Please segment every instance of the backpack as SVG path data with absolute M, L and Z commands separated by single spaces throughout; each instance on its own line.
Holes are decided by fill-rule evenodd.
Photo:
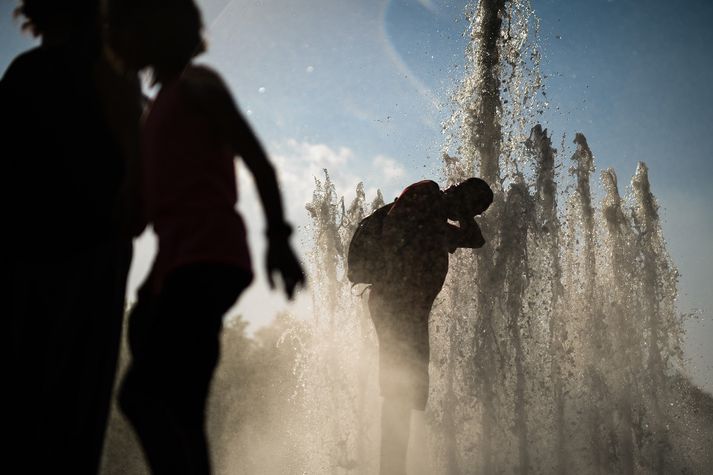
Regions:
M 387 258 L 382 240 L 382 231 L 384 220 L 394 204 L 390 203 L 381 207 L 368 216 L 361 220 L 349 244 L 347 258 L 347 278 L 354 284 L 364 283 L 373 284 L 379 276 L 383 276 L 386 269 Z

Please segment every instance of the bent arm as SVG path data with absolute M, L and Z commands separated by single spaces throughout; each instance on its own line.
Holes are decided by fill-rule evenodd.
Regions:
M 260 199 L 266 218 L 269 238 L 289 235 L 289 226 L 285 223 L 282 202 L 274 169 L 262 146 L 238 108 L 226 85 L 218 75 L 206 67 L 193 66 L 184 75 L 195 106 L 200 109 L 214 122 L 214 126 L 229 143 L 235 154 L 240 156 L 255 179 Z
M 482 247 L 486 242 L 482 234 L 480 227 L 474 219 L 470 218 L 471 219 L 459 220 L 460 227 L 449 224 L 448 234 L 449 252 L 453 252 L 458 248 L 469 248 L 473 249 Z
M 303 270 L 289 244 L 288 239 L 291 233 L 291 227 L 285 222 L 282 201 L 274 169 L 260 143 L 250 127 L 238 110 L 231 98 L 230 104 L 233 110 L 230 133 L 231 144 L 236 154 L 240 155 L 254 177 L 267 222 L 268 251 L 267 256 L 267 276 L 270 287 L 275 288 L 273 273 L 278 273 L 282 280 L 285 292 L 291 300 L 297 287 L 304 285 L 305 277 Z
M 303 270 L 289 244 L 290 226 L 285 223 L 282 202 L 274 169 L 256 136 L 240 112 L 227 88 L 217 74 L 204 67 L 191 67 L 184 75 L 189 93 L 197 110 L 202 110 L 225 142 L 230 146 L 235 154 L 240 155 L 255 179 L 260 199 L 267 221 L 268 252 L 266 262 L 268 282 L 271 288 L 275 287 L 272 273 L 278 273 L 288 298 L 292 298 L 296 289 L 304 284 L 305 278 Z
M 289 235 L 289 228 L 285 223 L 282 202 L 274 168 L 270 162 L 264 150 L 249 125 L 236 108 L 233 127 L 232 143 L 237 154 L 241 156 L 247 167 L 254 176 L 260 198 L 267 221 L 267 232 L 269 237 L 276 235 Z

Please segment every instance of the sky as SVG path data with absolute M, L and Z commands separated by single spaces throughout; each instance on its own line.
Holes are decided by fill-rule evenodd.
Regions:
M 338 190 L 349 201 L 359 180 L 364 182 L 369 199 L 379 187 L 388 200 L 414 180 L 439 177 L 443 121 L 448 119 L 451 93 L 463 75 L 466 22 L 463 13 L 465 2 L 430 0 L 312 0 L 291 2 L 272 0 L 201 0 L 210 51 L 199 59 L 221 72 L 276 165 L 283 186 L 288 217 L 299 227 L 293 242 L 304 258 L 309 244 L 305 206 L 323 169 L 328 168 Z M 532 6 L 540 20 L 539 42 L 543 56 L 542 66 L 550 108 L 541 116 L 557 147 L 565 133 L 563 154 L 571 154 L 574 132 L 584 132 L 596 158 L 597 170 L 615 167 L 623 190 L 641 159 L 649 164 L 652 189 L 660 203 L 664 232 L 670 252 L 681 273 L 679 312 L 698 312 L 698 318 L 688 321 L 687 348 L 693 380 L 713 392 L 713 213 L 707 204 L 713 201 L 711 149 L 706 140 L 713 134 L 713 89 L 713 57 L 708 50 L 713 41 L 713 3 L 701 0 L 674 2 L 659 0 L 533 0 Z M 262 273 L 234 311 L 244 314 L 254 329 L 268 322 L 280 309 L 301 313 L 310 305 L 307 291 L 291 307 L 280 295 L 269 293 Z M 255 192 L 246 170 L 239 166 L 240 208 L 248 221 L 253 259 L 259 271 L 262 267 L 264 226 Z M 15 0 L 0 0 L 0 74 L 14 56 L 34 44 L 10 16 Z M 149 266 L 156 246 L 151 234 L 140 238 L 129 287 L 136 288 Z

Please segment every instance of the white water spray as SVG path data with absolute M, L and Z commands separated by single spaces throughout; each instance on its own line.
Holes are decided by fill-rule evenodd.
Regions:
M 614 170 L 605 170 L 600 179 L 606 196 L 600 205 L 592 201 L 595 158 L 583 134 L 577 133 L 570 172 L 575 184 L 566 196 L 560 195 L 556 170 L 560 161 L 548 135 L 536 122 L 547 102 L 539 69 L 540 54 L 534 37 L 540 25 L 528 0 L 484 0 L 467 10 L 472 29 L 465 77 L 457 94 L 455 113 L 445 125 L 444 181 L 447 185 L 477 174 L 491 183 L 497 195 L 481 223 L 489 245 L 479 251 L 460 250 L 452 257 L 447 282 L 433 309 L 431 320 L 431 390 L 427 409 L 430 473 L 641 473 L 700 472 L 713 461 L 680 433 L 698 408 L 685 404 L 698 392 L 681 376 L 683 324 L 675 309 L 677 274 L 667 252 L 645 165 L 640 164 L 632 181 L 631 197 L 621 199 Z M 326 303 L 337 297 L 340 347 L 353 340 L 373 350 L 374 342 L 363 299 L 352 294 L 343 272 L 345 261 L 344 248 L 358 218 L 369 211 L 361 193 L 347 213 L 335 195 L 315 213 L 315 265 L 320 275 L 332 274 L 335 282 L 320 281 L 315 295 Z M 374 473 L 377 414 L 365 410 L 352 430 L 368 435 L 354 459 L 356 473 Z M 318 241 L 331 233 L 340 235 L 339 245 L 325 246 Z M 705 422 L 699 444 L 711 439 L 712 426 Z M 315 196 L 326 197 L 319 187 Z M 365 386 L 377 391 L 374 382 Z

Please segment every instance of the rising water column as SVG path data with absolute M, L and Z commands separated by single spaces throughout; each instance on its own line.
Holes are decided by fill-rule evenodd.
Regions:
M 562 309 L 562 271 L 560 259 L 560 222 L 557 209 L 557 184 L 555 178 L 555 153 L 546 129 L 537 124 L 532 130 L 526 145 L 535 157 L 535 205 L 537 225 L 535 231 L 535 242 L 540 259 L 540 271 L 542 275 L 534 276 L 545 285 L 543 307 L 550 312 L 547 320 L 548 334 L 547 350 L 549 361 L 549 374 L 552 400 L 551 405 L 552 448 L 554 452 L 553 469 L 556 474 L 563 475 L 567 473 L 567 449 L 565 411 L 566 403 L 567 381 L 565 376 L 567 368 L 572 366 L 568 350 L 566 323 Z
M 602 420 L 598 403 L 606 398 L 606 390 L 600 369 L 605 355 L 603 351 L 606 332 L 602 327 L 603 314 L 601 315 L 599 306 L 595 306 L 596 266 L 594 219 L 590 182 L 591 175 L 594 171 L 594 158 L 584 135 L 577 132 L 574 142 L 577 148 L 571 159 L 576 163 L 573 172 L 577 179 L 576 198 L 578 209 L 578 214 L 581 218 L 580 233 L 583 244 L 581 251 L 583 260 L 581 269 L 582 283 L 581 314 L 579 318 L 583 319 L 582 351 L 585 361 L 585 379 L 589 400 L 587 419 L 587 430 L 590 439 L 592 460 L 591 464 L 596 473 L 601 473 L 606 462 L 601 431 Z
M 636 379 L 632 376 L 641 372 L 641 345 L 636 337 L 637 333 L 633 300 L 634 292 L 632 288 L 634 256 L 632 254 L 633 233 L 628 219 L 622 208 L 622 201 L 619 193 L 616 173 L 612 168 L 602 171 L 602 183 L 606 193 L 602 205 L 602 213 L 607 231 L 604 246 L 609 262 L 607 276 L 603 276 L 603 284 L 611 289 L 607 309 L 610 314 L 610 324 L 613 336 L 610 378 L 613 383 L 613 393 L 615 408 L 620 419 L 616 432 L 617 441 L 620 446 L 621 473 L 625 475 L 633 474 L 635 469 L 634 452 L 635 448 L 633 403 L 636 397 Z
M 479 165 L 478 175 L 492 186 L 500 183 L 499 153 L 502 134 L 499 115 L 502 104 L 500 98 L 500 62 L 498 46 L 505 6 L 505 0 L 481 0 L 476 15 L 476 26 L 473 30 L 471 44 L 477 45 L 475 62 L 477 66 L 476 76 L 477 98 L 470 106 L 476 110 L 465 112 L 462 130 L 464 151 L 470 152 L 473 160 L 477 157 Z M 493 473 L 493 436 L 497 421 L 494 389 L 497 371 L 495 358 L 497 337 L 492 330 L 494 288 L 481 270 L 492 268 L 494 259 L 493 245 L 487 245 L 475 255 L 475 268 L 482 287 L 475 298 L 478 311 L 475 336 L 475 388 L 482 405 L 482 429 L 481 436 L 480 473 Z M 486 236 L 495 235 L 497 216 L 493 216 L 498 207 L 497 201 L 487 218 L 482 220 L 481 225 Z M 502 194 L 498 193 L 498 201 L 502 201 Z
M 647 330 L 646 344 L 648 348 L 647 361 L 647 385 L 653 441 L 652 469 L 657 475 L 666 473 L 666 457 L 669 446 L 665 417 L 663 407 L 666 396 L 667 382 L 665 372 L 666 339 L 664 327 L 667 314 L 672 314 L 670 310 L 665 308 L 667 303 L 671 306 L 670 289 L 665 274 L 672 274 L 668 268 L 664 255 L 665 247 L 661 238 L 657 205 L 650 189 L 647 165 L 639 161 L 632 183 L 636 202 L 634 213 L 635 224 L 638 228 L 640 256 L 642 260 L 643 314 L 646 318 Z

